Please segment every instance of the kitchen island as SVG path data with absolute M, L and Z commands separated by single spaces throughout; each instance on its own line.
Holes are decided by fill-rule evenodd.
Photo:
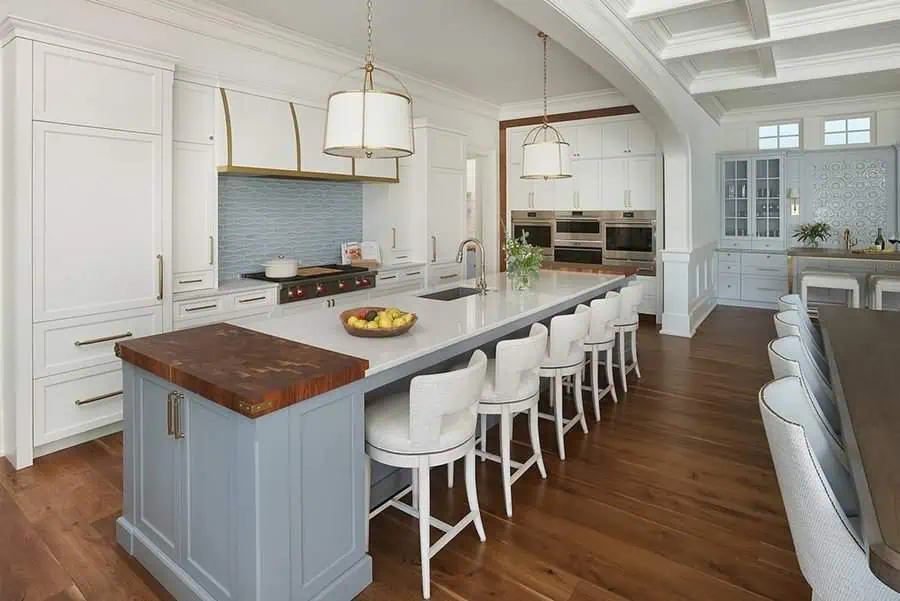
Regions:
M 426 291 L 378 298 L 379 304 L 417 313 L 419 321 L 410 332 L 395 338 L 354 338 L 339 323 L 340 307 L 242 324 L 220 324 L 119 343 L 117 353 L 123 359 L 125 460 L 123 516 L 117 521 L 117 539 L 180 601 L 286 601 L 351 599 L 371 582 L 371 558 L 365 553 L 364 394 L 437 365 L 625 285 L 625 276 L 546 271 L 526 293 L 511 290 L 503 273 L 488 276 L 489 293 L 447 301 L 420 298 Z
M 800 281 L 796 261 L 801 260 L 813 262 L 816 269 L 827 271 L 838 271 L 845 272 L 847 267 L 852 267 L 856 265 L 863 265 L 867 262 L 874 262 L 885 267 L 883 271 L 888 273 L 893 271 L 888 266 L 895 265 L 900 265 L 900 252 L 866 252 L 862 250 L 848 250 L 840 248 L 823 248 L 791 247 L 786 252 L 788 259 L 788 292 L 794 292 L 793 284 Z

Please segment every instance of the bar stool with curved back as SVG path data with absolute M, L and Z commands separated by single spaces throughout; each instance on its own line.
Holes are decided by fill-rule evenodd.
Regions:
M 560 459 L 565 461 L 564 435 L 570 431 L 576 424 L 580 424 L 584 433 L 588 433 L 584 412 L 582 390 L 582 374 L 585 364 L 585 350 L 584 343 L 590 328 L 591 313 L 589 307 L 579 304 L 574 314 L 554 316 L 551 321 L 547 350 L 539 369 L 540 378 L 552 378 L 550 401 L 554 409 L 554 415 L 539 414 L 540 418 L 554 421 Z M 577 414 L 569 420 L 564 419 L 562 410 L 563 402 L 563 378 L 574 377 L 574 395 Z
M 439 374 L 416 376 L 411 381 L 409 391 L 388 395 L 367 405 L 365 410 L 366 452 L 366 479 L 365 490 L 367 508 L 371 474 L 370 459 L 386 465 L 414 470 L 413 484 L 370 513 L 370 519 L 391 505 L 419 519 L 423 598 L 430 598 L 430 559 L 469 524 L 474 524 L 481 542 L 486 540 L 478 504 L 475 477 L 475 441 L 478 400 L 483 388 L 488 360 L 483 351 L 475 351 L 466 368 Z M 469 513 L 453 526 L 430 516 L 430 469 L 464 457 Z M 430 542 L 430 529 L 432 525 L 445 533 L 433 546 Z M 413 506 L 402 503 L 398 499 L 413 491 Z
M 819 371 L 814 362 L 813 358 L 801 340 L 798 336 L 787 336 L 769 341 L 768 352 L 770 363 L 774 378 L 793 376 L 799 377 L 815 402 L 816 411 L 829 431 L 839 442 L 842 448 L 840 417 L 835 400 L 832 388 Z
M 797 311 L 803 324 L 816 342 L 819 349 L 824 355 L 824 345 L 821 332 L 810 319 L 807 305 L 803 301 L 799 294 L 787 294 L 779 298 L 777 304 L 779 312 L 793 310 Z
M 884 306 L 884 293 L 900 293 L 900 277 L 885 275 L 875 275 L 870 277 L 871 293 L 871 307 L 876 310 L 883 310 Z
M 861 288 L 860 283 L 856 276 L 845 274 L 832 272 L 812 271 L 803 271 L 800 276 L 801 282 L 801 297 L 805 305 L 808 304 L 808 288 L 819 288 L 843 290 L 849 295 L 848 303 L 849 307 L 858 308 L 864 305 L 861 298 Z
M 821 443 L 822 435 L 808 402 L 804 398 L 802 383 L 795 376 L 772 381 L 761 389 L 759 401 L 761 413 L 801 571 L 812 588 L 814 601 L 900 601 L 900 595 L 881 583 L 871 572 L 858 521 L 845 514 L 838 496 L 839 486 L 853 490 L 852 480 L 830 454 L 828 446 Z
M 481 448 L 475 453 L 483 459 L 490 459 L 501 464 L 506 514 L 512 518 L 512 503 L 511 486 L 531 467 L 536 465 L 542 478 L 547 478 L 540 445 L 538 425 L 539 417 L 538 406 L 540 387 L 539 367 L 543 361 L 548 339 L 548 330 L 542 323 L 536 323 L 531 326 L 529 336 L 525 338 L 499 341 L 496 346 L 496 359 L 488 362 L 486 378 L 478 406 L 482 427 Z M 523 463 L 512 461 L 510 455 L 513 419 L 517 413 L 528 411 L 529 417 L 529 428 L 532 456 Z M 500 415 L 500 457 L 486 451 L 485 423 L 487 415 Z M 447 468 L 453 470 L 452 462 Z
M 800 338 L 805 348 L 812 358 L 817 369 L 824 379 L 830 383 L 830 375 L 828 363 L 823 350 L 816 342 L 814 338 L 803 324 L 799 311 L 789 310 L 776 313 L 774 317 L 775 326 L 778 337 L 796 336 Z
M 616 339 L 616 330 L 613 324 L 619 316 L 621 297 L 617 292 L 608 292 L 605 298 L 593 300 L 590 305 L 591 319 L 589 334 L 585 341 L 585 348 L 590 354 L 591 379 L 590 388 L 592 395 L 596 421 L 600 422 L 600 399 L 610 392 L 614 402 L 618 402 L 613 373 L 613 355 Z M 604 362 L 606 373 L 607 386 L 601 390 L 599 386 L 599 378 L 600 352 L 606 353 Z
M 618 364 L 623 391 L 627 392 L 627 374 L 634 370 L 637 377 L 641 378 L 637 355 L 637 332 L 639 328 L 639 317 L 638 308 L 642 299 L 643 285 L 635 280 L 620 290 L 620 305 L 619 316 L 614 325 L 617 334 L 618 354 Z M 630 336 L 630 346 L 631 364 L 626 363 L 625 357 L 626 336 Z

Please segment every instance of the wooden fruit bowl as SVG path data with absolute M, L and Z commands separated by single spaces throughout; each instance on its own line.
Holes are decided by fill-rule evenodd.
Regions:
M 359 307 L 347 310 L 342 312 L 339 317 L 342 325 L 347 333 L 353 336 L 360 337 L 378 338 L 399 336 L 412 328 L 417 323 L 417 316 L 413 314 L 413 319 L 407 324 L 403 326 L 386 329 L 360 329 L 348 325 L 347 321 L 351 316 L 356 315 L 363 311 L 375 311 L 377 312 L 385 310 L 385 307 L 376 307 Z

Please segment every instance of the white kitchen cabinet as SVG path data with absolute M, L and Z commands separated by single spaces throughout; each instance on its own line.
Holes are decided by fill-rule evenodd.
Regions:
M 428 166 L 432 168 L 462 171 L 466 170 L 466 150 L 465 137 L 455 132 L 450 132 L 438 129 L 433 129 L 429 132 L 427 153 L 428 157 Z
M 575 143 L 572 156 L 573 161 L 589 160 L 602 158 L 603 125 L 599 123 L 576 126 L 571 128 L 574 132 L 575 136 Z
M 629 192 L 625 207 L 629 210 L 657 210 L 657 161 L 655 156 L 629 158 L 627 162 L 628 176 L 628 186 Z
M 164 90 L 163 71 L 152 66 L 36 41 L 33 45 L 33 116 L 35 120 L 157 134 L 161 134 L 163 114 L 160 109 Z
M 439 169 L 429 169 L 427 223 L 429 251 L 429 261 L 438 263 L 455 259 L 458 247 L 463 238 L 463 212 L 465 200 L 465 172 Z
M 463 281 L 463 266 L 454 260 L 440 264 L 435 264 L 427 266 L 426 285 L 427 288 L 455 283 Z
M 163 237 L 162 140 L 156 135 L 38 122 L 33 124 L 33 319 L 37 322 L 161 304 L 167 291 L 164 275 Z
M 532 183 L 532 209 L 539 210 L 554 210 L 556 207 L 556 201 L 558 192 L 557 187 L 557 182 L 562 180 L 530 180 Z
M 353 175 L 353 162 L 351 158 L 329 156 L 323 152 L 326 118 L 327 114 L 325 110 L 298 104 L 294 104 L 300 135 L 300 168 L 302 172 L 330 174 Z
M 760 250 L 776 250 L 784 248 L 784 201 L 785 161 L 781 155 L 754 155 L 745 157 L 722 157 L 719 162 L 720 168 L 720 197 L 722 204 L 722 244 L 728 246 L 735 244 Z
M 629 183 L 628 178 L 628 159 L 621 158 L 619 159 L 603 159 L 601 167 L 601 197 L 600 202 L 603 210 L 627 210 L 627 196 Z
M 575 198 L 575 209 L 580 210 L 602 210 L 601 199 L 600 160 L 585 159 L 572 163 L 573 178 Z
M 186 142 L 213 145 L 215 140 L 216 108 L 216 97 L 218 90 L 212 87 L 181 81 L 175 81 L 173 87 L 173 140 L 177 142 Z
M 175 142 L 173 152 L 173 253 L 174 291 L 178 292 L 215 287 L 217 283 L 218 194 L 214 150 L 213 145 L 187 142 Z
M 507 150 L 507 164 L 519 166 L 517 175 L 521 175 L 522 153 L 522 146 L 527 133 L 532 128 L 528 127 L 523 127 L 519 128 L 511 128 L 507 130 L 507 137 L 508 141 Z
M 533 210 L 532 202 L 533 184 L 532 180 L 521 179 L 519 170 L 515 169 L 510 169 L 507 173 L 507 206 L 508 210 Z
M 604 125 L 602 131 L 601 150 L 603 158 L 626 156 L 628 148 L 628 124 L 623 121 L 609 123 Z
M 413 207 L 407 202 L 410 197 L 409 189 L 411 185 L 409 165 L 400 165 L 399 183 L 364 183 L 363 188 L 363 238 L 377 242 L 382 252 L 382 262 L 391 262 L 390 253 L 407 253 L 412 248 L 416 234 L 413 230 L 412 221 Z
M 787 256 L 782 253 L 741 252 L 740 250 L 721 250 L 717 253 L 718 261 L 718 297 L 720 302 L 726 304 L 762 308 L 774 308 L 780 295 L 787 294 Z
M 637 155 L 646 155 L 655 154 L 657 150 L 656 136 L 653 130 L 647 122 L 643 120 L 634 120 L 628 122 L 628 154 Z
M 353 171 L 356 176 L 394 181 L 398 179 L 398 159 L 353 159 L 354 171 Z
M 221 108 L 216 135 L 218 164 L 230 168 L 264 170 L 275 173 L 282 172 L 298 172 L 297 142 L 290 102 L 224 89 L 219 100 Z
M 643 120 L 630 119 L 609 123 L 603 125 L 601 145 L 603 158 L 619 157 L 632 155 L 649 154 L 656 154 L 656 137 L 651 127 Z

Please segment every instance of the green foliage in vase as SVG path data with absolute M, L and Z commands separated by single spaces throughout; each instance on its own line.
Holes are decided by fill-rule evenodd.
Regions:
M 814 245 L 821 241 L 826 241 L 832 234 L 832 229 L 829 224 L 821 222 L 802 224 L 795 227 L 793 237 L 799 241 L 808 244 Z
M 531 279 L 539 274 L 543 259 L 542 252 L 540 248 L 528 243 L 527 239 L 528 233 L 526 232 L 518 238 L 508 237 L 505 241 L 505 249 L 507 261 L 507 268 L 508 272 L 522 276 L 528 279 Z

